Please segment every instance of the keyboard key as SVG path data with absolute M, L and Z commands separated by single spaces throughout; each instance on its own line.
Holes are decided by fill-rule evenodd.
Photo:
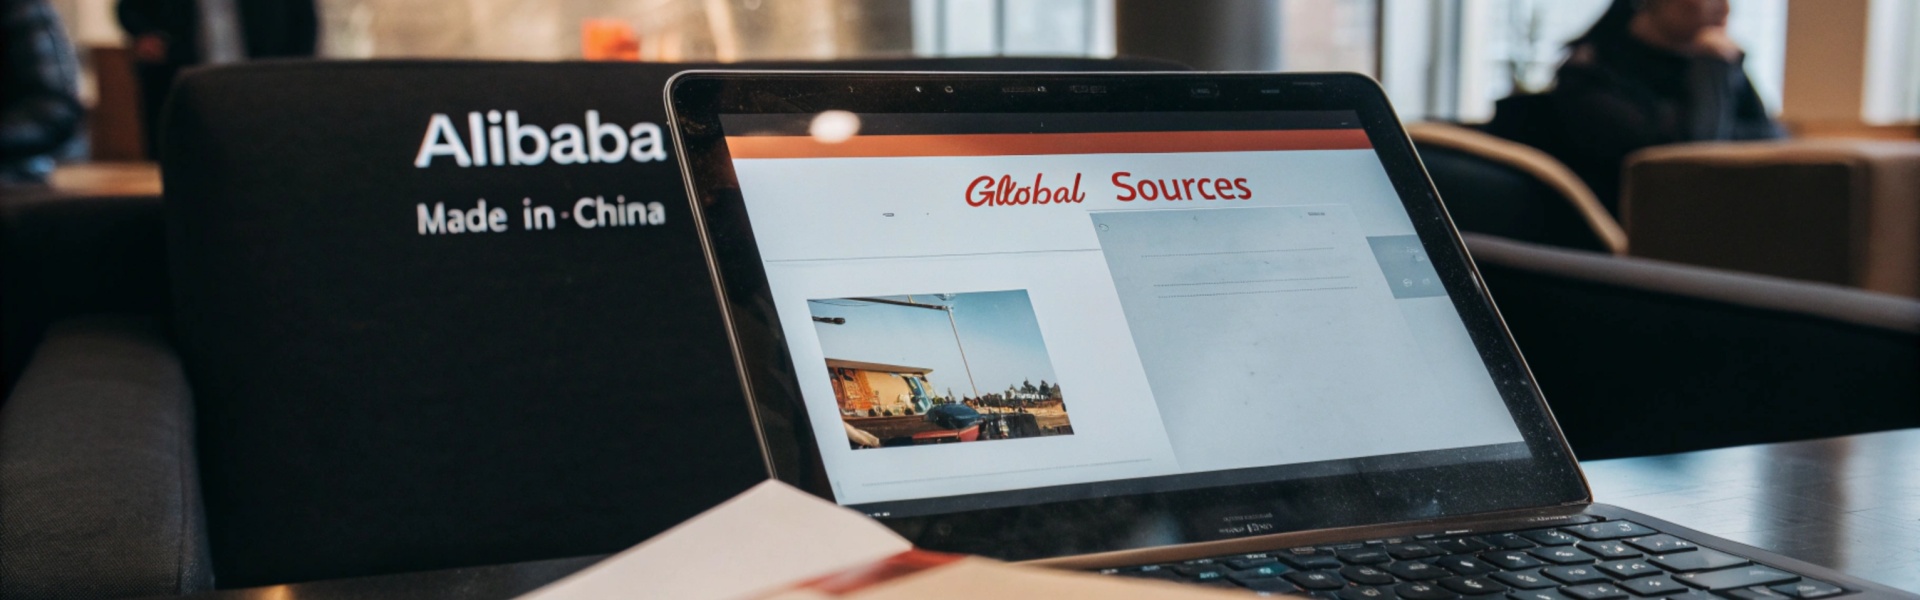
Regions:
M 1500 583 L 1484 577 L 1467 577 L 1463 576 L 1443 579 L 1437 582 L 1442 586 L 1465 595 L 1477 595 L 1507 592 L 1508 587 Z
M 1658 535 L 1627 539 L 1626 543 L 1650 553 L 1656 554 L 1689 551 L 1699 547 L 1692 542 L 1667 534 Z
M 1595 558 L 1591 555 L 1570 546 L 1548 547 L 1534 548 L 1528 552 L 1534 556 L 1543 560 L 1557 564 L 1582 564 L 1594 562 Z
M 1522 551 L 1507 551 L 1481 554 L 1481 559 L 1502 569 L 1509 570 L 1534 568 L 1544 564 L 1529 553 Z
M 1317 553 L 1305 554 L 1289 552 L 1276 556 L 1280 561 L 1296 569 L 1304 570 L 1335 569 L 1342 566 L 1338 559 L 1330 553 Z
M 1282 576 L 1302 588 L 1310 590 L 1336 590 L 1345 586 L 1346 582 L 1336 573 L 1329 571 L 1292 571 Z
M 1440 555 L 1440 551 L 1424 544 L 1410 543 L 1406 544 L 1389 544 L 1384 548 L 1394 559 L 1405 560 L 1422 558 Z
M 1451 572 L 1432 564 L 1413 561 L 1400 561 L 1391 564 L 1386 567 L 1388 571 L 1406 580 L 1413 581 L 1420 581 L 1439 578 L 1452 575 Z
M 1500 549 L 1511 550 L 1523 550 L 1537 546 L 1536 543 L 1516 533 L 1500 533 L 1481 536 L 1481 539 Z
M 1659 596 L 1692 590 L 1678 583 L 1663 574 L 1626 580 L 1618 584 L 1622 588 L 1634 594 L 1642 596 Z
M 1205 584 L 1214 583 L 1223 583 L 1227 582 L 1227 571 L 1214 571 L 1212 572 L 1204 572 L 1188 577 L 1189 581 Z
M 1538 589 L 1536 590 L 1528 590 L 1511 592 L 1506 596 L 1510 600 L 1572 600 L 1552 589 Z
M 1394 593 L 1399 597 L 1405 600 L 1452 600 L 1459 595 L 1436 584 L 1420 582 L 1410 582 L 1398 585 L 1394 589 Z
M 1342 600 L 1392 600 L 1397 598 L 1390 587 L 1351 587 L 1338 592 L 1338 597 Z
M 1595 582 L 1606 582 L 1612 580 L 1594 566 L 1577 565 L 1579 566 L 1563 566 L 1547 567 L 1540 570 L 1544 575 L 1558 580 L 1566 584 L 1579 584 Z
M 1291 569 L 1279 563 L 1255 564 L 1246 569 L 1235 571 L 1234 574 L 1247 578 L 1270 578 L 1277 577 L 1283 574 L 1291 571 Z
M 1550 579 L 1544 576 L 1538 571 L 1525 571 L 1497 572 L 1490 576 L 1514 588 L 1527 589 L 1538 589 L 1558 586 L 1559 582 Z
M 1227 581 L 1232 581 L 1245 588 L 1259 592 L 1281 592 L 1281 594 L 1295 594 L 1301 590 L 1290 581 L 1269 575 L 1261 575 L 1261 577 L 1249 577 L 1242 570 L 1242 573 L 1227 573 Z
M 1380 568 L 1361 565 L 1353 565 L 1341 569 L 1339 573 L 1349 581 L 1359 585 L 1390 585 L 1398 582 L 1392 574 Z
M 1223 578 L 1229 570 L 1226 566 L 1217 564 L 1204 563 L 1202 564 L 1182 564 L 1171 566 L 1172 570 L 1184 576 L 1197 580 L 1209 580 Z
M 1669 570 L 1681 572 L 1702 571 L 1749 564 L 1747 559 L 1705 548 L 1701 548 L 1695 551 L 1663 555 L 1652 559 L 1654 563 Z
M 1470 556 L 1450 556 L 1436 560 L 1435 564 L 1463 576 L 1469 576 L 1478 575 L 1498 570 L 1497 568 Z
M 1661 570 L 1644 561 L 1629 559 L 1601 563 L 1596 566 L 1618 578 L 1626 579 L 1661 573 Z
M 1752 587 L 1724 591 L 1723 594 L 1735 600 L 1789 600 L 1790 596 L 1766 587 Z
M 1520 535 L 1542 546 L 1554 546 L 1571 545 L 1581 540 L 1563 531 L 1554 529 L 1545 529 L 1525 532 L 1521 532 Z
M 1621 588 L 1609 583 L 1593 583 L 1589 584 L 1567 586 L 1560 589 L 1567 596 L 1580 600 L 1612 600 L 1625 598 L 1629 595 Z
M 1773 590 L 1797 598 L 1809 600 L 1843 594 L 1845 590 L 1832 584 L 1814 580 L 1803 580 L 1798 582 L 1771 586 Z
M 1265 555 L 1247 555 L 1239 557 L 1223 559 L 1219 561 L 1234 570 L 1243 570 L 1258 566 L 1276 563 L 1278 559 Z
M 1495 533 L 1478 536 L 1477 538 L 1491 545 L 1493 550 L 1523 550 L 1536 547 L 1540 544 L 1519 533 Z
M 1167 565 L 1155 565 L 1147 565 L 1129 568 L 1116 569 L 1114 574 L 1125 576 L 1157 578 L 1171 578 L 1178 581 L 1180 577 Z
M 1616 541 L 1607 541 L 1603 542 L 1588 542 L 1580 544 L 1577 547 L 1604 560 L 1635 558 L 1642 556 L 1640 551 L 1623 543 Z
M 1359 565 L 1372 565 L 1390 562 L 1393 558 L 1386 550 L 1378 547 L 1365 548 L 1338 552 L 1336 556 L 1345 563 Z
M 1753 565 L 1719 570 L 1675 575 L 1676 580 L 1695 587 L 1711 591 L 1720 591 L 1753 586 L 1768 585 L 1797 581 L 1799 576 L 1772 568 L 1758 565 Z M 1704 549 L 1700 552 L 1711 552 Z
M 1630 521 L 1608 521 L 1567 527 L 1563 530 L 1589 540 L 1608 540 L 1632 537 L 1652 536 L 1660 533 L 1650 528 Z
M 1295 594 L 1300 593 L 1300 589 L 1289 581 L 1278 578 L 1262 578 L 1264 579 L 1240 580 L 1233 580 L 1241 586 L 1252 591 L 1275 594 Z
M 1447 554 L 1468 554 L 1493 549 L 1494 545 L 1478 538 L 1468 537 L 1463 538 L 1443 540 L 1432 542 L 1431 546 Z

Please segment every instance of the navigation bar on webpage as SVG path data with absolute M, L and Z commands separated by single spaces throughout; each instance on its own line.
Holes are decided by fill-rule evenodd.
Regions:
M 1124 132 L 989 134 L 904 135 L 857 136 L 838 142 L 827 142 L 808 136 L 728 136 L 728 149 L 733 159 L 1011 156 L 1283 151 L 1292 150 L 1360 150 L 1372 148 L 1364 129 L 1309 129 L 1303 130 Z

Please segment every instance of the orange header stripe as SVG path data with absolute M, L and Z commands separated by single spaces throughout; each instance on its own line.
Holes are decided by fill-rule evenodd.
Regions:
M 730 154 L 734 159 L 1046 155 L 1279 151 L 1292 150 L 1347 150 L 1372 148 L 1363 129 L 1318 129 L 1312 130 L 1124 132 L 1021 134 L 967 134 L 858 136 L 839 143 L 822 143 L 809 136 L 736 136 L 727 138 Z

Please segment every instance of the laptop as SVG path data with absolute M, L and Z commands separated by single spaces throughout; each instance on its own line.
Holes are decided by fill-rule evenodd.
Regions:
M 1579 467 L 1381 89 L 1368 77 L 1346 74 L 991 74 L 684 72 L 667 85 L 669 119 L 740 376 L 772 476 L 880 520 L 923 548 L 1140 578 L 1344 600 L 1912 597 L 1916 596 L 1592 500 Z

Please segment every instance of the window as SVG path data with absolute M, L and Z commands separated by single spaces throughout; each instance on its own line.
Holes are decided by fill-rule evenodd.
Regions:
M 1404 118 L 1482 122 L 1492 117 L 1494 102 L 1513 93 L 1542 91 L 1551 86 L 1554 72 L 1565 57 L 1565 44 L 1585 31 L 1608 7 L 1610 0 L 1397 0 L 1383 3 L 1382 80 Z M 1747 52 L 1744 66 L 1763 100 L 1774 113 L 1779 111 L 1785 60 L 1786 0 L 1732 0 L 1728 34 Z
M 995 55 L 1088 56 L 1101 57 L 1114 55 L 1113 0 L 912 0 L 914 53 L 923 56 L 988 56 Z
M 908 54 L 913 51 L 911 5 L 893 0 L 470 0 L 422 3 L 415 0 L 317 0 L 322 18 L 322 55 L 333 58 L 446 57 L 556 60 L 591 56 L 659 61 L 806 59 Z
M 1281 6 L 1280 66 L 1285 71 L 1352 71 L 1377 75 L 1375 33 L 1376 17 L 1379 11 L 1376 0 L 1283 0 Z
M 1113 0 L 674 0 L 469 0 L 423 4 L 413 0 L 318 0 L 324 22 L 322 55 L 338 58 L 405 57 L 421 56 L 530 59 L 619 58 L 658 61 L 812 59 L 913 55 L 936 56 L 1033 55 L 1060 56 L 1109 56 L 1113 54 Z
M 1881 125 L 1920 121 L 1920 3 L 1912 0 L 1873 0 L 1870 6 L 1866 72 L 1863 94 L 1862 120 L 1870 124 Z

